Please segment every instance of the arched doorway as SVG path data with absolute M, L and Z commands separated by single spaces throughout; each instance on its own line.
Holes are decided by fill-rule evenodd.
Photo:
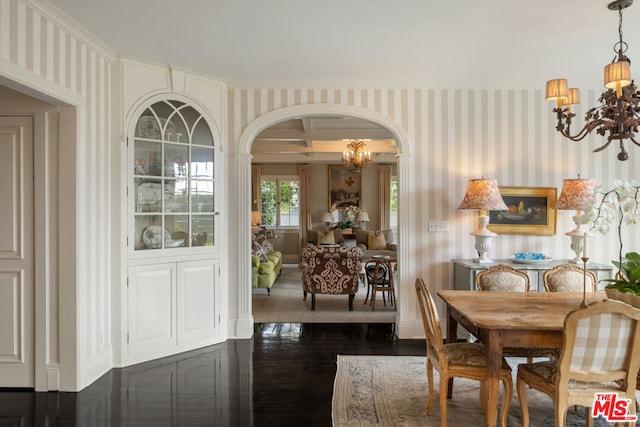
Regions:
M 250 223 L 251 201 L 251 146 L 259 133 L 270 126 L 288 119 L 308 116 L 337 115 L 349 116 L 364 119 L 378 124 L 388 129 L 397 143 L 398 151 L 398 177 L 406 175 L 406 154 L 408 150 L 408 138 L 402 126 L 389 117 L 374 111 L 359 107 L 336 104 L 321 103 L 291 106 L 275 110 L 258 117 L 246 126 L 239 139 L 236 153 L 237 157 L 236 182 L 241 183 L 238 187 L 237 211 L 241 220 L 237 224 L 237 236 L 243 236 L 246 232 L 241 225 Z M 238 312 L 236 331 L 236 335 L 240 337 L 251 336 L 253 328 L 253 322 L 251 310 L 251 266 L 238 263 L 237 271 L 238 283 L 246 284 L 238 288 L 236 305 Z M 239 259 L 244 259 L 250 252 L 250 239 L 238 239 L 238 249 Z M 402 257 L 404 250 L 404 233 L 401 226 L 398 238 L 398 256 Z M 404 206 L 403 201 L 405 197 L 401 189 L 399 193 L 399 205 Z M 402 309 L 401 297 L 399 299 L 399 314 Z M 397 277 L 402 278 L 401 269 Z

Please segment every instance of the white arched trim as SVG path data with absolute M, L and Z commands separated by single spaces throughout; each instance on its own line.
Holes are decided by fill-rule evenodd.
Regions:
M 274 124 L 285 120 L 309 116 L 336 115 L 336 114 L 355 117 L 371 121 L 380 125 L 391 131 L 398 145 L 398 153 L 408 154 L 408 138 L 404 129 L 395 121 L 388 116 L 382 114 L 372 110 L 360 107 L 339 104 L 327 103 L 319 103 L 317 104 L 308 104 L 291 106 L 268 112 L 258 117 L 249 124 L 242 133 L 239 139 L 238 150 L 238 154 L 250 154 L 251 147 L 256 137 L 261 131 Z
M 235 167 L 238 196 L 235 201 L 235 207 L 239 220 L 235 222 L 236 228 L 234 235 L 239 236 L 246 236 L 246 224 L 250 224 L 251 198 L 251 160 L 250 149 L 257 135 L 263 130 L 274 124 L 285 120 L 307 116 L 340 115 L 355 117 L 371 121 L 388 129 L 393 135 L 398 147 L 398 164 L 400 176 L 407 177 L 409 150 L 409 141 L 406 132 L 401 125 L 389 117 L 378 112 L 360 107 L 327 103 L 318 103 L 286 107 L 263 114 L 250 122 L 239 137 L 235 159 L 236 163 Z M 251 269 L 249 264 L 244 262 L 251 252 L 250 238 L 238 238 L 236 271 L 238 282 L 250 285 L 238 287 L 235 304 L 237 317 L 230 320 L 230 335 L 240 338 L 250 338 L 253 333 L 253 323 L 251 300 Z M 408 229 L 400 226 L 398 238 L 399 242 L 398 257 L 405 259 L 406 245 L 402 243 L 408 241 Z M 408 195 L 400 185 L 399 204 L 403 210 L 408 201 Z M 400 294 L 405 287 L 406 281 L 399 270 Z M 400 316 L 396 321 L 396 331 L 401 335 L 402 320 Z M 399 315 L 402 316 L 403 299 L 399 298 Z M 406 268 L 406 263 L 401 268 Z

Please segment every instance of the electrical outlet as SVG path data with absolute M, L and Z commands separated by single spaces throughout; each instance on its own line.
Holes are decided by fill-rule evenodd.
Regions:
M 428 224 L 428 231 L 431 232 L 448 232 L 449 230 L 449 226 L 447 221 L 429 221 Z

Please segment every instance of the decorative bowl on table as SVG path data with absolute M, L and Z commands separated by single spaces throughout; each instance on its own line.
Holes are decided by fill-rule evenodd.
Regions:
M 526 264 L 536 264 L 548 262 L 553 260 L 553 258 L 547 256 L 541 253 L 529 252 L 518 252 L 508 259 L 515 263 Z

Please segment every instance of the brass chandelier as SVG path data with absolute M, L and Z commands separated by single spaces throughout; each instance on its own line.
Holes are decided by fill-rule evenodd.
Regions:
M 367 167 L 371 161 L 371 152 L 367 151 L 365 142 L 361 140 L 352 140 L 347 146 L 345 151 L 342 154 L 342 164 L 346 167 L 358 172 Z
M 604 84 L 607 89 L 600 97 L 598 101 L 600 105 L 589 109 L 585 115 L 585 125 L 578 133 L 571 135 L 570 127 L 575 114 L 571 113 L 571 105 L 579 103 L 579 90 L 575 88 L 568 88 L 567 79 L 556 79 L 548 81 L 546 85 L 546 100 L 557 101 L 557 107 L 553 109 L 557 116 L 557 124 L 556 129 L 565 137 L 573 141 L 580 141 L 595 129 L 597 134 L 607 137 L 607 141 L 601 146 L 592 151 L 599 152 L 605 149 L 614 141 L 619 141 L 620 151 L 617 156 L 618 160 L 623 161 L 628 159 L 629 155 L 624 146 L 624 141 L 628 139 L 634 144 L 640 147 L 640 142 L 634 138 L 640 124 L 640 93 L 631 77 L 629 57 L 625 56 L 628 46 L 622 37 L 622 10 L 630 6 L 634 0 L 617 0 L 608 4 L 609 10 L 617 10 L 619 15 L 619 24 L 618 28 L 619 40 L 614 46 L 615 54 L 612 63 L 604 67 Z

